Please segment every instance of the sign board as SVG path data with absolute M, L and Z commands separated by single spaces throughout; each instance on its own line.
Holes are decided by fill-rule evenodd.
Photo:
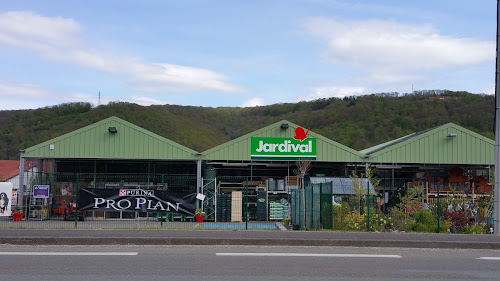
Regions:
M 11 182 L 0 182 L 0 216 L 10 216 L 11 214 L 12 195 L 13 185 Z
M 90 189 L 82 188 L 78 200 L 79 210 L 96 211 L 142 212 L 161 213 L 177 213 L 181 214 L 194 215 L 196 208 L 196 193 L 185 194 L 181 193 L 174 193 L 162 191 L 139 189 Z
M 49 185 L 34 185 L 33 188 L 33 198 L 49 198 Z
M 251 137 L 251 158 L 253 159 L 298 160 L 296 159 L 316 160 L 316 138 L 306 138 L 302 140 L 291 138 L 279 138 L 257 137 Z
M 197 199 L 203 201 L 205 199 L 205 195 L 201 193 L 198 193 L 196 197 Z

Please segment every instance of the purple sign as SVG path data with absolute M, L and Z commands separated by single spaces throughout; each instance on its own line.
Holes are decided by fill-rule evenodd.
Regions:
M 36 198 L 48 198 L 49 196 L 49 185 L 34 185 L 33 188 L 33 197 Z

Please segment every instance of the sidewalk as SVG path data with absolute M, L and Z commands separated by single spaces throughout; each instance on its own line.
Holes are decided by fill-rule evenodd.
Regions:
M 239 230 L 171 230 L 167 229 L 161 230 L 100 230 L 78 229 L 1 229 L 0 234 L 0 244 L 25 245 L 239 245 L 284 246 L 337 246 L 360 247 L 393 247 L 416 248 L 444 248 L 467 249 L 500 249 L 500 236 L 492 235 L 435 234 L 407 233 L 381 233 L 313 231 L 263 231 L 251 230 L 247 231 Z

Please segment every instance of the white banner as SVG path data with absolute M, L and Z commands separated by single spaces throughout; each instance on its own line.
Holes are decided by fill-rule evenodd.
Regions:
M 13 201 L 12 198 L 12 194 L 13 184 L 9 182 L 0 182 L 0 216 L 10 216 L 11 214 L 11 205 Z

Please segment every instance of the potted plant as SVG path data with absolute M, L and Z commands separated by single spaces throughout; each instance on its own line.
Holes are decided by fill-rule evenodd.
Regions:
M 22 215 L 23 213 L 21 208 L 20 208 L 17 204 L 12 212 L 13 221 L 21 221 Z
M 203 222 L 203 217 L 204 219 L 205 212 L 202 211 L 202 209 L 197 209 L 195 213 L 195 218 L 196 222 Z

